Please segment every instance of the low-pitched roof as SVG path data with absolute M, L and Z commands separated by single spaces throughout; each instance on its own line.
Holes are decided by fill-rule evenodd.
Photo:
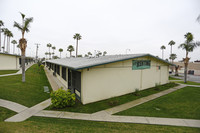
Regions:
M 156 57 L 150 54 L 128 54 L 124 55 L 111 55 L 96 57 L 80 57 L 76 58 L 72 57 L 68 58 L 70 57 L 60 59 L 50 60 L 45 61 L 47 62 L 63 66 L 76 70 L 87 68 L 88 68 L 101 65 L 117 62 L 127 60 L 141 57 L 148 56 L 155 58 L 161 61 L 170 65 L 175 65 L 173 64 L 172 64 L 167 61 L 163 60 L 158 57 Z
M 8 55 L 20 57 L 20 55 L 7 53 L 0 52 L 0 54 Z

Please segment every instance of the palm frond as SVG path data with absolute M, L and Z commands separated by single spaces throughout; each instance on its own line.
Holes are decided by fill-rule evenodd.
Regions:
M 23 30 L 22 25 L 21 25 L 18 23 L 14 21 L 14 23 L 13 27 L 19 28 L 17 29 L 21 31 Z
M 20 12 L 21 15 L 23 20 L 24 20 L 25 16 L 26 15 Z

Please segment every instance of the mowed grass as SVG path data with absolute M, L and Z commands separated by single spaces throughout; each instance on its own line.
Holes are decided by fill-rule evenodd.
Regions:
M 161 97 L 156 99 L 137 106 L 121 112 L 117 113 L 116 115 L 136 116 L 144 116 L 157 117 L 176 118 L 181 118 L 196 119 L 200 119 L 200 88 L 196 87 L 186 87 L 181 89 Z
M 15 73 L 20 70 L 0 70 L 0 75 L 9 74 Z
M 25 106 L 30 107 L 47 99 L 50 97 L 48 93 L 44 93 L 44 91 L 43 86 L 47 86 L 51 89 L 50 85 L 43 69 L 41 69 L 35 64 L 26 71 L 26 82 L 24 83 L 21 81 L 22 75 L 17 75 L 4 77 L 0 77 L 0 98 L 2 99 L 9 100 L 15 102 L 16 102 Z
M 88 113 L 92 113 L 106 109 L 123 104 L 140 98 L 143 97 L 160 92 L 167 89 L 177 86 L 177 84 L 173 83 L 170 83 L 166 84 L 158 87 L 160 88 L 157 91 L 154 87 L 152 88 L 148 88 L 150 89 L 143 90 L 138 93 L 141 95 L 135 95 L 135 93 L 132 93 L 117 97 L 115 97 L 105 100 L 84 105 L 77 101 L 75 105 L 76 106 L 71 107 L 67 107 L 63 109 L 52 109 L 49 107 L 48 106 L 47 110 L 57 110 L 73 112 Z
M 189 81 L 186 82 L 188 83 L 184 83 L 184 81 L 176 81 L 174 82 L 183 84 L 192 85 L 200 85 L 200 83 Z
M 169 80 L 180 80 L 182 79 L 176 78 L 169 76 Z
M 70 132 L 93 133 L 91 132 L 100 133 L 106 133 L 104 132 L 113 133 L 128 133 L 132 132 L 139 133 L 143 133 L 170 132 L 168 133 L 174 132 L 178 133 L 187 132 L 198 133 L 200 132 L 200 128 L 181 127 L 169 126 L 151 125 L 137 124 L 123 123 L 103 122 L 90 121 L 78 120 L 62 119 L 54 118 L 36 117 L 32 117 L 27 120 L 23 122 L 4 122 L 0 121 L 0 133 L 22 133 L 26 132 L 27 133 L 31 132 L 38 133 L 57 133 Z
M 15 112 L 10 110 L 3 107 L 0 107 L 0 122 L 3 121 L 8 118 L 16 114 Z M 0 131 L 1 133 L 1 129 Z

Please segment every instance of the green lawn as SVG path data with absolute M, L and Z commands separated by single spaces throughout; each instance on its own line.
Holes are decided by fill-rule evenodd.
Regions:
M 0 70 L 0 75 L 8 74 L 15 73 L 20 70 Z
M 4 122 L 2 121 L 9 117 L 10 117 L 12 113 L 14 115 L 15 113 L 7 109 L 1 108 L 0 106 L 0 112 L 6 115 L 0 115 L 0 133 L 22 133 L 26 132 L 27 133 L 31 132 L 38 133 L 49 133 L 74 132 L 83 132 L 88 133 L 93 132 L 97 133 L 108 132 L 120 133 L 123 132 L 128 133 L 133 132 L 140 133 L 144 133 L 149 132 L 147 133 L 164 132 L 177 132 L 175 133 L 190 132 L 196 133 L 200 132 L 199 128 L 180 127 L 170 126 L 150 125 L 138 124 L 122 123 L 104 122 L 100 122 L 90 121 L 78 120 L 62 119 L 54 118 L 36 117 L 32 117 L 27 120 L 23 122 Z
M 48 93 L 44 93 L 43 86 L 47 86 L 51 89 L 50 85 L 46 76 L 44 70 L 39 69 L 38 65 L 34 64 L 36 65 L 34 65 L 26 71 L 26 82 L 24 83 L 22 83 L 21 79 L 22 75 L 17 75 L 4 77 L 0 77 L 0 98 L 3 99 L 9 100 L 15 102 L 16 102 L 25 106 L 30 107 L 45 100 L 49 98 L 49 94 Z
M 59 110 L 72 112 L 89 113 L 93 113 L 102 110 L 106 109 L 122 104 L 138 99 L 142 97 L 143 97 L 160 92 L 161 91 L 171 88 L 175 86 L 177 86 L 177 84 L 173 83 L 169 83 L 161 86 L 159 86 L 159 90 L 155 90 L 155 88 L 152 88 L 144 90 L 139 92 L 140 94 L 141 95 L 137 96 L 133 93 L 127 94 L 122 96 L 116 97 L 101 101 L 88 104 L 84 105 L 77 101 L 74 107 L 69 107 L 62 109 L 51 109 L 54 110 Z M 52 108 L 48 107 L 47 109 L 49 110 Z
M 177 78 L 176 78 L 169 76 L 169 80 L 182 80 Z
M 200 83 L 189 81 L 186 82 L 188 83 L 184 83 L 184 81 L 175 81 L 175 82 L 183 84 L 192 85 L 200 85 Z
M 117 115 L 136 116 L 143 116 L 158 117 L 177 118 L 199 119 L 200 119 L 200 88 L 198 87 L 186 87 L 176 91 L 169 94 L 156 99 L 137 106 L 121 112 L 117 113 Z

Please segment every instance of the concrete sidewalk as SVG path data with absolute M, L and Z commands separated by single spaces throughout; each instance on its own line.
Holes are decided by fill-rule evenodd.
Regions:
M 28 108 L 20 104 L 10 101 L 2 99 L 0 99 L 0 106 L 6 108 L 7 108 L 18 113 L 26 109 Z
M 22 67 L 18 72 L 10 74 L 0 75 L 0 77 L 10 76 L 22 74 Z M 27 68 L 29 68 L 34 64 L 36 63 L 31 63 L 33 64 L 30 64 L 26 66 L 25 67 L 25 71 L 29 69 Z
M 67 88 L 63 85 L 64 84 L 60 82 L 57 78 L 53 76 L 52 72 L 49 70 L 47 69 L 49 68 L 44 67 L 45 72 L 49 82 L 51 86 L 54 91 L 62 87 L 63 87 L 63 89 L 67 90 Z
M 46 108 L 51 104 L 51 100 L 49 99 L 46 100 L 30 108 L 28 108 L 13 116 L 5 120 L 7 122 L 20 122 L 25 120 L 29 118 L 40 111 Z
M 157 125 L 163 125 L 176 126 L 195 127 L 200 128 L 200 120 L 186 119 L 165 118 L 149 117 L 130 116 L 117 116 L 106 114 L 103 117 L 101 114 L 101 116 L 94 114 L 76 113 L 69 112 L 55 111 L 50 111 L 44 110 L 46 111 L 41 111 L 34 115 L 34 116 L 47 117 L 59 118 L 72 119 L 85 120 L 98 121 L 111 122 L 130 123 L 148 124 Z

